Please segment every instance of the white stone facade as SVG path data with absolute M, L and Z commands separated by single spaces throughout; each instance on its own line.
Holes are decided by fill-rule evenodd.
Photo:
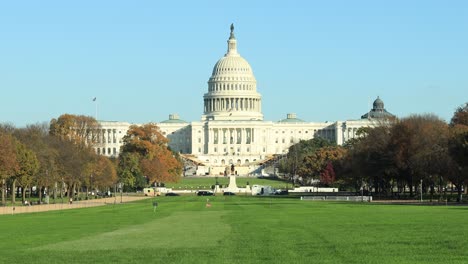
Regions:
M 163 135 L 169 139 L 169 145 L 172 150 L 185 154 L 205 166 L 205 172 L 212 175 L 223 174 L 227 167 L 234 163 L 238 174 L 248 174 L 256 171 L 262 161 L 276 154 L 285 154 L 293 143 L 318 137 L 322 137 L 341 145 L 349 139 L 356 137 L 356 131 L 361 127 L 372 127 L 378 125 L 376 121 L 368 119 L 328 122 L 306 122 L 297 118 L 295 114 L 288 114 L 287 118 L 276 122 L 263 120 L 261 95 L 257 91 L 256 80 L 249 64 L 237 51 L 237 42 L 234 36 L 233 26 L 228 41 L 228 52 L 215 65 L 211 76 L 208 81 L 208 92 L 203 96 L 204 106 L 201 121 L 187 122 L 182 120 L 175 114 L 170 115 L 168 120 L 156 124 L 160 129 Z M 106 136 L 101 145 L 97 145 L 98 153 L 110 156 L 118 155 L 121 139 L 125 134 L 130 124 L 125 122 L 101 122 L 102 130 Z

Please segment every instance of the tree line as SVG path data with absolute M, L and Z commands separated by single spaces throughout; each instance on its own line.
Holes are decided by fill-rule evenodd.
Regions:
M 392 120 L 385 120 L 375 127 L 365 127 L 358 130 L 357 137 L 348 141 L 342 146 L 338 146 L 321 138 L 316 138 L 306 141 L 302 141 L 290 147 L 287 157 L 280 160 L 278 164 L 279 170 L 289 176 L 292 181 L 299 180 L 301 184 L 316 184 L 324 186 L 333 186 L 365 192 L 373 191 L 374 195 L 389 197 L 397 197 L 403 194 L 414 197 L 422 191 L 431 197 L 437 193 L 439 198 L 449 190 L 457 192 L 458 196 L 457 200 L 461 201 L 463 192 L 468 184 L 468 103 L 457 108 L 449 124 L 433 114 L 411 115 L 405 118 Z
M 167 147 L 167 140 L 161 135 L 157 126 L 153 124 L 149 124 L 142 126 L 132 126 L 124 138 L 124 144 L 119 157 L 109 158 L 95 153 L 94 148 L 98 141 L 96 131 L 100 130 L 101 126 L 94 118 L 86 116 L 64 114 L 48 123 L 31 125 L 21 128 L 17 128 L 10 124 L 0 124 L 0 182 L 2 197 L 1 203 L 5 205 L 8 197 L 14 205 L 17 198 L 21 197 L 23 203 L 34 189 L 41 202 L 44 194 L 55 200 L 59 197 L 71 198 L 85 194 L 86 198 L 91 194 L 111 190 L 118 183 L 124 184 L 127 189 L 142 188 L 159 181 L 177 181 L 181 174 L 182 168 L 181 162 L 177 155 Z

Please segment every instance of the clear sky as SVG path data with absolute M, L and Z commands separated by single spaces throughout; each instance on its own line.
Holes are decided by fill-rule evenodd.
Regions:
M 207 83 L 214 65 L 226 52 L 230 24 L 234 23 L 239 52 L 252 66 L 257 82 L 257 88 L 262 97 L 262 109 L 266 120 L 278 120 L 293 112 L 306 121 L 331 121 L 357 119 L 370 108 L 373 100 L 379 95 L 388 111 L 401 117 L 414 113 L 433 113 L 446 120 L 450 120 L 455 108 L 468 101 L 468 1 L 394 0 L 290 1 L 153 1 L 83 0 L 77 1 L 20 0 L 0 2 L 0 122 L 10 122 L 19 127 L 29 124 L 47 121 L 64 113 L 95 116 L 95 103 L 91 100 L 97 96 L 98 119 L 136 123 L 157 122 L 167 119 L 169 114 L 178 113 L 183 120 L 199 122 L 203 109 L 203 94 L 207 92 Z

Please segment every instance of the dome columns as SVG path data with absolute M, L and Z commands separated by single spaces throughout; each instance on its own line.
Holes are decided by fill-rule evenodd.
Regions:
M 261 111 L 260 104 L 261 106 L 260 99 L 256 98 L 230 98 L 223 97 L 219 98 L 210 98 L 204 100 L 204 113 L 207 114 L 213 112 L 224 112 L 229 111 L 227 112 L 239 111 L 256 112 Z

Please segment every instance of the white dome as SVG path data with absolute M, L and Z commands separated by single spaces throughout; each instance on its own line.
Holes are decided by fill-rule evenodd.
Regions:
M 204 114 L 201 120 L 262 120 L 263 116 L 261 112 L 261 96 L 256 90 L 256 81 L 251 66 L 237 51 L 237 42 L 234 36 L 233 30 L 235 30 L 231 24 L 231 34 L 228 40 L 228 49 L 226 54 L 220 59 L 217 62 L 213 68 L 212 74 L 208 82 L 208 92 L 204 96 Z
M 240 56 L 229 56 L 229 55 L 220 59 L 214 66 L 212 74 L 212 78 L 222 75 L 242 75 L 249 76 L 253 77 L 253 73 L 250 65 L 245 59 Z

